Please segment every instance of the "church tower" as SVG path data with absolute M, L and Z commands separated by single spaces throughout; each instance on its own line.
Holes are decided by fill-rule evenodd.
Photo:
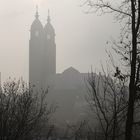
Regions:
M 56 73 L 56 51 L 55 36 L 55 32 L 53 26 L 51 25 L 51 21 L 49 11 L 48 14 L 47 24 L 43 27 L 39 19 L 38 10 L 38 8 L 37 7 L 35 18 L 31 26 L 30 34 L 29 49 L 29 83 L 43 89 L 47 88 L 47 86 L 51 86 L 54 84 L 54 80 Z
M 50 14 L 49 10 L 48 12 L 48 16 L 47 23 L 44 28 L 44 50 L 45 48 L 44 54 L 45 52 L 44 57 L 45 55 L 44 59 L 45 63 L 44 61 L 44 67 L 45 65 L 44 69 L 46 73 L 45 75 L 46 77 L 46 81 L 47 85 L 53 85 L 55 76 L 56 74 L 56 51 L 55 36 L 55 31 L 51 23 Z
M 43 82 L 43 77 L 42 73 L 43 71 L 42 67 L 43 57 L 42 59 L 43 51 L 43 38 L 44 40 L 43 31 L 43 26 L 40 21 L 39 18 L 38 9 L 37 7 L 36 12 L 35 19 L 32 24 L 31 26 L 30 33 L 29 50 L 29 82 L 31 85 L 35 85 L 41 87 L 42 87 L 42 85 L 44 81 Z

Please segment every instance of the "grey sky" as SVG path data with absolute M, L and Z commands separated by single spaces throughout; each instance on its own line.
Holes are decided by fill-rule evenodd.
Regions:
M 57 60 L 57 72 L 61 72 L 67 68 L 73 66 L 81 72 L 89 72 L 91 65 L 95 70 L 95 68 L 100 69 L 100 62 L 104 63 L 106 59 L 106 55 L 105 51 L 106 41 L 113 37 L 117 36 L 119 33 L 119 25 L 114 23 L 113 16 L 109 15 L 103 16 L 97 16 L 97 14 L 86 14 L 83 12 L 87 8 L 81 8 L 80 4 L 84 0 L 0 0 L 0 62 L 0 70 L 2 73 L 4 79 L 8 77 L 8 76 L 15 77 L 23 76 L 25 80 L 28 80 L 28 59 L 29 39 L 29 35 L 30 26 L 34 19 L 35 9 L 36 4 L 38 4 L 39 8 L 40 19 L 44 25 L 47 19 L 48 9 L 50 9 L 51 19 L 52 25 L 54 26 L 56 34 Z

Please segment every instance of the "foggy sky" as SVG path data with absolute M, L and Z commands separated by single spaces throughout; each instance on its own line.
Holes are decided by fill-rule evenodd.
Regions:
M 62 72 L 68 67 L 72 66 L 81 72 L 88 72 L 92 66 L 100 71 L 101 63 L 105 63 L 107 58 L 105 50 L 106 48 L 106 41 L 111 39 L 109 38 L 119 36 L 119 24 L 116 24 L 113 19 L 113 15 L 106 15 L 100 16 L 94 13 L 92 14 L 85 14 L 84 11 L 86 11 L 86 7 L 79 7 L 83 0 L 0 0 L 0 70 L 2 73 L 2 80 L 10 76 L 13 77 L 18 77 L 23 76 L 25 80 L 28 80 L 28 67 L 29 63 L 28 51 L 29 49 L 30 27 L 34 19 L 36 4 L 39 8 L 40 19 L 44 26 L 47 21 L 48 8 L 49 10 L 50 8 L 51 22 L 55 29 L 56 35 L 57 64 L 57 72 Z

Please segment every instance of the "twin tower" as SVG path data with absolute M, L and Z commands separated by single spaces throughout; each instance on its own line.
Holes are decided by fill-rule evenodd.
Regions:
M 30 33 L 29 50 L 29 83 L 32 85 L 34 85 L 41 88 L 45 88 L 50 85 L 53 84 L 53 79 L 55 78 L 56 72 L 56 51 L 55 36 L 55 32 L 53 26 L 51 25 L 51 21 L 50 16 L 48 11 L 48 17 L 46 25 L 45 24 L 44 28 L 42 24 L 39 19 L 38 9 L 36 12 L 35 19 L 32 24 L 31 27 Z

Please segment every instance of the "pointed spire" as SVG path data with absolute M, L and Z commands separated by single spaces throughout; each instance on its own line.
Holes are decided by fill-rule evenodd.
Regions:
M 38 11 L 38 5 L 36 5 L 36 13 L 35 17 L 37 20 L 39 16 Z
M 47 20 L 49 24 L 51 20 L 50 17 L 50 10 L 48 10 L 48 19 Z

